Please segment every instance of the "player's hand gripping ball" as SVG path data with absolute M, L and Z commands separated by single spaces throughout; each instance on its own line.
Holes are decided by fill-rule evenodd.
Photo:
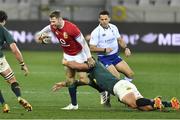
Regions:
M 51 35 L 50 37 L 47 33 L 43 33 L 40 38 L 40 39 L 43 44 L 47 44 L 51 43 Z

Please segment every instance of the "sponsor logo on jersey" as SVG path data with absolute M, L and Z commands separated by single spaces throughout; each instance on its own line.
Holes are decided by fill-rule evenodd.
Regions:
M 133 88 L 129 87 L 127 88 L 125 89 L 127 90 L 131 90 Z
M 105 33 L 101 35 L 104 37 L 107 35 Z

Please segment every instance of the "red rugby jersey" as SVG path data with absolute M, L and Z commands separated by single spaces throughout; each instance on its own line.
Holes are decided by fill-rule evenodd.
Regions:
M 72 23 L 68 21 L 64 20 L 64 24 L 63 28 L 59 29 L 60 28 L 55 28 L 52 26 L 51 25 L 51 30 L 55 35 L 58 39 L 61 46 L 64 52 L 69 55 L 73 55 L 71 56 L 78 54 L 82 49 L 82 47 L 80 43 L 76 41 L 76 38 L 80 36 L 81 34 L 81 33 L 78 27 Z

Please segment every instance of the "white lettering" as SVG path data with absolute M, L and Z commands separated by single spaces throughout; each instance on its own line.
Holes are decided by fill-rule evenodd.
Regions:
M 26 36 L 27 41 L 30 43 L 33 41 L 34 37 L 31 32 L 28 32 Z
M 65 45 L 66 43 L 67 42 L 63 39 L 61 39 L 59 40 L 62 45 Z
M 173 34 L 172 37 L 172 45 L 175 46 L 180 46 L 180 34 Z
M 21 43 L 25 43 L 26 39 L 26 36 L 25 31 L 17 32 L 19 31 L 14 31 L 13 35 L 15 36 L 13 36 L 16 42 L 20 41 Z
M 170 46 L 171 44 L 171 34 L 167 34 L 165 37 L 161 32 L 158 37 L 158 45 L 162 46 L 166 46 L 166 45 Z
M 157 44 L 160 46 L 180 46 L 180 33 L 169 33 L 165 34 L 161 33 L 148 33 L 146 34 L 142 34 L 140 37 L 140 34 L 129 34 L 131 35 L 126 34 L 122 34 L 122 36 L 126 44 L 134 45 L 138 45 L 138 40 L 140 40 L 145 43 L 148 44 L 154 44 L 157 39 Z M 30 43 L 34 41 L 34 34 L 31 32 L 25 31 L 21 31 L 13 30 L 15 31 L 10 30 L 9 32 L 10 32 L 16 42 L 22 43 L 26 43 L 26 42 Z M 62 39 L 58 40 L 54 34 L 50 34 L 51 38 L 52 37 L 51 41 L 54 45 L 55 44 L 61 43 L 61 45 L 66 45 L 66 44 L 65 40 Z

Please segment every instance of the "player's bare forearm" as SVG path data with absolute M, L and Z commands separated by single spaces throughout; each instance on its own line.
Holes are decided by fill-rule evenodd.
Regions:
M 78 63 L 74 61 L 66 61 L 66 64 L 63 64 L 66 66 L 71 68 L 72 69 L 76 69 L 74 70 L 85 72 L 89 70 L 89 66 L 85 63 Z
M 124 40 L 122 39 L 124 38 L 118 38 L 119 44 L 121 47 L 125 49 L 127 46 Z
M 24 71 L 24 75 L 27 76 L 29 72 L 28 68 L 25 63 L 23 59 L 23 57 L 20 51 L 16 45 L 17 44 L 14 43 L 10 44 L 10 47 L 12 51 L 12 52 L 15 56 L 21 67 L 21 71 L 22 69 Z
M 10 48 L 12 52 L 15 56 L 19 63 L 25 62 L 24 61 L 22 55 L 20 51 L 16 45 L 17 44 L 14 43 L 10 44 Z
M 99 52 L 104 53 L 105 52 L 105 48 L 98 48 L 98 47 L 94 45 L 90 45 L 90 51 L 93 52 Z
M 54 92 L 64 87 L 67 87 L 66 82 L 67 81 L 61 81 L 63 82 L 59 82 L 55 84 L 52 88 L 52 89 Z
M 128 57 L 131 55 L 131 51 L 130 50 L 127 46 L 124 40 L 122 39 L 124 38 L 118 38 L 119 44 L 121 47 L 122 48 L 125 50 L 125 56 Z

